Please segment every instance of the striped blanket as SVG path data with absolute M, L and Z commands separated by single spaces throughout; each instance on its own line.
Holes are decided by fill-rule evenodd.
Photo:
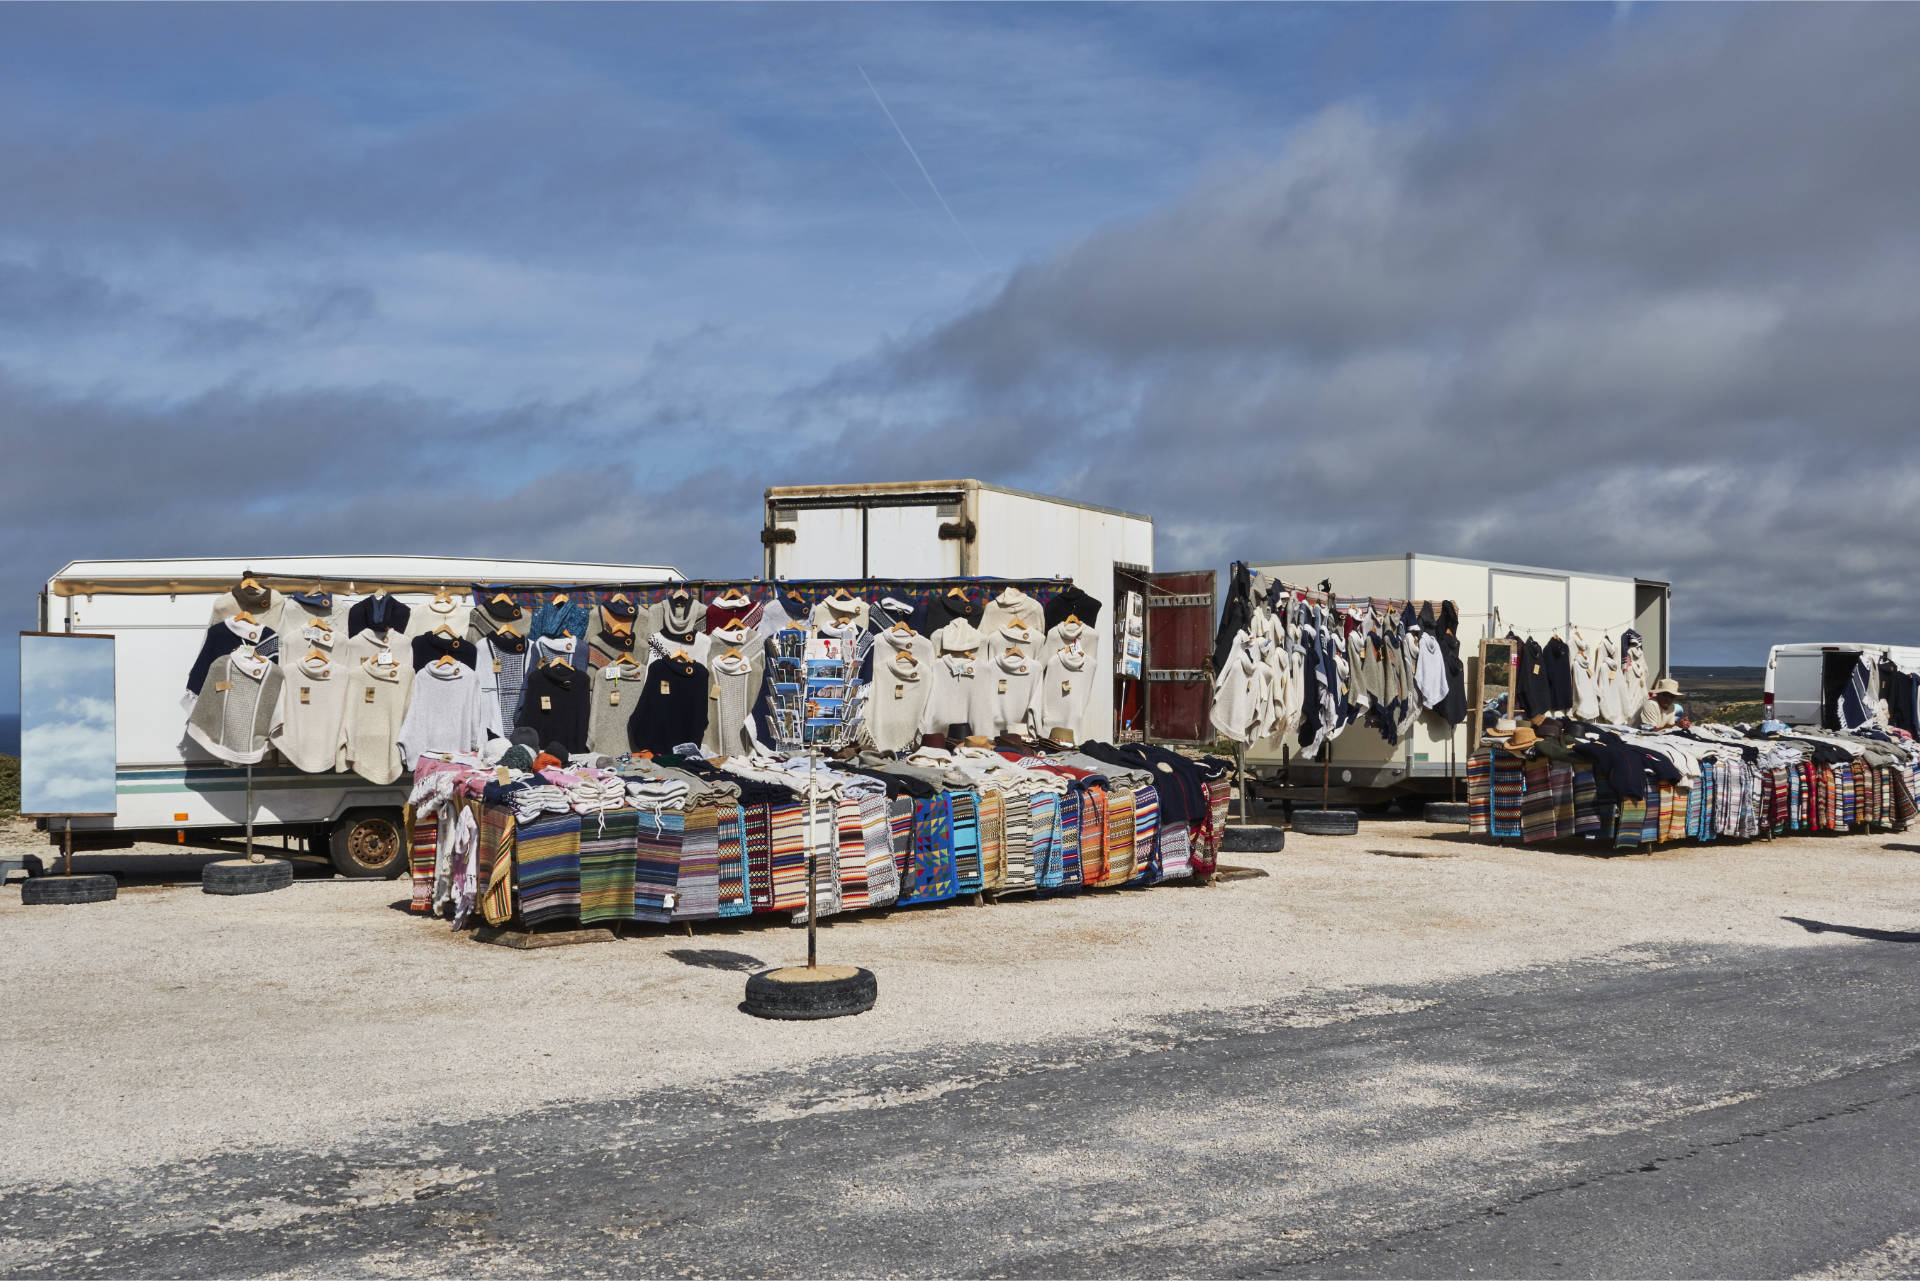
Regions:
M 852 797 L 842 796 L 837 805 L 837 848 L 840 895 L 839 908 L 843 911 L 857 911 L 870 906 L 865 832 L 858 800 Z
M 771 806 L 763 802 L 756 802 L 744 807 L 744 838 L 750 908 L 755 912 L 765 912 L 773 909 L 773 881 L 771 855 Z
M 1523 772 L 1523 791 L 1521 801 L 1521 821 L 1523 842 L 1534 843 L 1551 840 L 1556 836 L 1554 799 L 1550 782 L 1551 764 L 1545 758 L 1526 762 Z
M 952 827 L 956 893 L 974 893 L 982 888 L 982 860 L 980 827 L 978 815 L 979 795 L 970 789 L 952 792 Z
M 982 888 L 997 890 L 1004 885 L 1006 877 L 1005 834 L 1005 795 L 997 789 L 983 788 L 979 793 L 979 823 L 982 870 Z
M 1132 879 L 1135 870 L 1133 853 L 1136 834 L 1136 824 L 1134 812 L 1134 793 L 1127 789 L 1110 791 L 1107 798 L 1105 820 L 1105 875 L 1097 882 L 1102 888 L 1121 885 Z
M 1556 838 L 1569 839 L 1576 835 L 1576 821 L 1574 799 L 1574 770 L 1570 764 L 1560 761 L 1550 763 L 1549 784 L 1553 798 Z
M 1160 823 L 1156 837 L 1157 857 L 1161 870 L 1161 879 L 1166 880 L 1190 876 L 1192 872 L 1188 834 L 1188 825 L 1182 821 Z
M 888 812 L 892 851 L 895 865 L 896 901 L 906 892 L 913 847 L 913 832 L 917 803 L 910 797 L 903 796 L 888 800 Z
M 1061 876 L 1060 847 L 1062 837 L 1061 796 L 1047 792 L 1034 792 L 1029 799 L 1029 828 L 1031 840 L 1032 885 L 1024 888 L 1036 888 L 1047 885 L 1057 885 Z
M 1491 827 L 1491 747 L 1472 753 L 1467 762 L 1468 828 L 1470 835 L 1489 835 Z
M 513 874 L 515 857 L 515 819 L 512 807 L 492 804 L 484 809 L 481 820 L 479 883 L 484 887 L 480 903 L 482 915 L 490 926 L 504 926 L 511 920 L 514 910 Z
M 787 911 L 803 908 L 807 904 L 805 809 L 798 801 L 770 806 L 770 863 L 772 883 L 772 910 Z
M 431 912 L 433 884 L 438 851 L 440 822 L 437 816 L 420 816 L 410 804 L 405 810 L 404 823 L 408 836 L 409 864 L 412 886 L 409 910 L 418 913 Z
M 883 794 L 869 794 L 859 799 L 858 805 L 866 867 L 866 884 L 869 904 L 876 907 L 890 905 L 897 900 L 899 884 L 894 858 L 888 801 Z
M 912 833 L 913 841 L 907 876 L 903 881 L 899 904 L 906 905 L 939 901 L 951 898 L 957 893 L 954 863 L 953 804 L 955 793 L 944 793 L 916 802 Z
M 1000 892 L 1026 891 L 1033 888 L 1033 798 L 1031 794 L 1003 793 L 1002 807 L 1003 845 L 1003 874 L 998 888 Z
M 718 912 L 721 917 L 746 916 L 752 909 L 748 898 L 744 834 L 746 818 L 744 808 L 736 804 L 718 808 Z
M 1054 881 L 1040 883 L 1040 889 L 1056 892 L 1077 892 L 1082 883 L 1081 834 L 1085 787 L 1076 781 L 1061 798 L 1060 824 L 1057 835 L 1058 858 Z
M 559 920 L 578 920 L 581 905 L 580 858 L 581 818 L 573 814 L 548 814 L 519 825 L 516 858 L 521 920 L 529 928 Z
M 1492 835 L 1497 838 L 1521 837 L 1523 833 L 1522 807 L 1525 765 L 1521 758 L 1497 750 L 1493 753 L 1492 776 Z
M 712 805 L 686 811 L 684 816 L 683 837 L 676 887 L 676 898 L 671 915 L 673 921 L 714 919 L 718 916 L 718 815 Z
M 635 921 L 664 924 L 670 921 L 675 900 L 684 835 L 685 815 L 670 811 L 637 810 L 634 895 L 632 917 Z
M 1155 787 L 1147 784 L 1134 791 L 1135 823 L 1134 857 L 1136 870 L 1134 880 L 1142 884 L 1152 885 L 1162 879 L 1157 859 L 1158 793 Z
M 1106 843 L 1108 834 L 1107 817 L 1110 795 L 1104 787 L 1089 785 L 1083 793 L 1080 820 L 1080 867 L 1082 884 L 1090 887 L 1103 884 L 1107 873 Z
M 618 809 L 581 816 L 579 851 L 580 904 L 579 919 L 583 925 L 608 924 L 630 920 L 634 903 L 637 815 L 633 809 Z

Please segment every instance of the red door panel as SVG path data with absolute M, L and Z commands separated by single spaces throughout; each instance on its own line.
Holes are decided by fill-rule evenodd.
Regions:
M 1198 743 L 1211 741 L 1210 714 L 1216 573 L 1212 570 L 1155 572 L 1147 576 L 1145 666 L 1146 736 L 1151 742 Z

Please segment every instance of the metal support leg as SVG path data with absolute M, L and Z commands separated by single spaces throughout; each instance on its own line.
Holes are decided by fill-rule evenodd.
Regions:
M 246 791 L 245 795 L 246 817 L 245 851 L 248 861 L 254 863 L 265 863 L 265 854 L 255 852 L 253 841 L 254 830 L 253 764 L 248 762 L 246 777 Z

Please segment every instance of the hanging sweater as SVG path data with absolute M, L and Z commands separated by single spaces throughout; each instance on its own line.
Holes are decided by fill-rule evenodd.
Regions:
M 318 653 L 329 659 L 336 659 L 345 632 L 334 627 L 324 618 L 305 618 L 296 612 L 297 606 L 290 601 L 282 616 L 283 622 L 290 624 L 294 630 L 280 632 L 284 642 L 279 647 L 278 662 L 289 679 L 295 666 L 311 654 Z
M 1236 638 L 1224 664 L 1215 675 L 1210 716 L 1213 727 L 1223 738 L 1242 743 L 1249 741 L 1258 713 L 1255 664 L 1250 649 L 1247 632 L 1242 631 Z
M 735 755 L 752 752 L 753 742 L 748 724 L 755 665 L 744 654 L 725 651 L 717 654 L 708 665 L 710 703 L 703 745 L 712 754 Z
M 589 751 L 610 756 L 623 756 L 629 752 L 628 721 L 638 705 L 645 686 L 646 668 L 630 656 L 623 656 L 620 660 L 596 669 L 588 683 L 589 715 L 587 746 Z
M 528 672 L 516 727 L 532 730 L 540 744 L 558 743 L 570 754 L 585 752 L 588 746 L 590 674 L 558 662 Z
M 969 721 L 975 734 L 994 736 L 1008 733 L 1031 734 L 1030 716 L 1039 670 L 1032 660 L 1024 655 L 1017 657 L 1003 651 L 999 656 L 977 666 L 969 712 Z
M 345 711 L 348 681 L 343 667 L 330 657 L 311 661 L 303 657 L 282 668 L 282 681 L 275 725 L 272 730 L 273 746 L 292 764 L 305 772 L 316 773 L 344 769 L 340 753 L 341 728 Z
M 1099 633 L 1090 625 L 1084 622 L 1068 622 L 1064 621 L 1050 628 L 1041 644 L 1040 660 L 1043 664 L 1051 661 L 1052 657 L 1062 649 L 1071 648 L 1079 649 L 1090 662 L 1098 658 L 1099 646 Z
M 345 609 L 336 605 L 331 594 L 312 595 L 302 594 L 286 596 L 272 626 L 285 639 L 289 648 L 300 644 L 309 627 L 319 627 L 329 633 L 340 634 L 344 639 Z M 301 653 L 282 660 L 283 668 L 307 652 L 302 648 Z M 332 648 L 329 642 L 324 648 Z
M 1038 636 L 1043 636 L 1047 630 L 1043 608 L 1037 600 L 1016 588 L 1009 586 L 986 603 L 979 626 L 982 632 L 991 634 L 1012 619 L 1019 619 Z
M 186 685 L 189 708 L 201 692 L 209 671 L 216 660 L 246 646 L 259 652 L 278 636 L 273 629 L 256 623 L 248 624 L 231 618 L 209 625 L 198 655 L 188 674 Z
M 869 627 L 870 608 L 865 600 L 850 597 L 845 599 L 829 596 L 817 603 L 809 616 L 810 626 L 816 630 L 850 624 L 862 631 Z
M 1044 606 L 1043 617 L 1046 630 L 1050 633 L 1061 623 L 1071 616 L 1077 618 L 1080 624 L 1090 628 L 1097 625 L 1103 602 L 1088 594 L 1076 585 L 1069 584 L 1066 588 L 1054 595 Z
M 649 641 L 657 633 L 670 633 L 684 643 L 690 642 L 692 637 L 705 632 L 706 606 L 689 592 L 674 592 L 650 605 L 642 614 L 639 629 L 641 641 Z
M 347 614 L 349 638 L 368 630 L 379 632 L 391 631 L 400 636 L 406 635 L 411 613 L 409 607 L 389 594 L 377 593 L 363 598 L 352 605 Z
M 494 698 L 500 710 L 500 724 L 504 734 L 510 734 L 517 725 L 517 718 L 524 689 L 530 646 L 525 637 L 512 632 L 496 632 L 482 637 L 476 646 L 476 672 L 480 675 L 482 690 Z
M 741 621 L 752 608 L 753 602 L 736 589 L 715 597 L 706 604 L 704 626 L 710 631 L 728 628 Z
M 484 691 L 475 668 L 456 660 L 430 663 L 414 675 L 408 709 L 396 734 L 402 760 L 410 767 L 420 756 L 431 753 L 477 753 L 490 736 L 503 737 L 497 701 Z
M 464 638 L 470 624 L 471 606 L 455 596 L 444 600 L 433 599 L 411 609 L 403 631 L 409 637 L 421 636 L 434 631 L 445 624 L 456 637 Z
M 1076 742 L 1087 735 L 1084 720 L 1098 671 L 1089 655 L 1077 648 L 1067 647 L 1056 651 L 1046 664 L 1043 675 L 1036 688 L 1033 703 L 1033 717 L 1036 728 L 1042 736 L 1050 737 L 1058 730 L 1067 731 Z
M 1585 721 L 1594 721 L 1600 717 L 1601 711 L 1597 664 L 1598 656 L 1592 645 L 1579 631 L 1574 630 L 1570 667 L 1572 697 L 1570 708 L 1574 718 Z
M 263 657 L 238 651 L 219 657 L 212 662 L 187 724 L 188 736 L 220 760 L 238 764 L 257 763 L 265 757 L 277 710 L 281 676 L 277 666 Z
M 410 641 L 411 662 L 416 673 L 442 657 L 450 657 L 470 669 L 476 668 L 478 661 L 477 646 L 457 632 L 451 637 L 435 632 L 414 636 Z
M 390 784 L 401 775 L 404 765 L 396 737 L 405 714 L 414 673 L 404 661 L 383 662 L 366 656 L 348 669 L 340 745 L 341 758 L 360 776 L 378 784 Z
M 529 625 L 525 610 L 513 600 L 495 601 L 490 597 L 503 594 L 497 591 L 489 592 L 482 590 L 482 602 L 469 613 L 468 638 L 477 641 L 483 637 L 497 633 L 507 624 L 512 623 L 523 637 Z
M 928 602 L 921 616 L 920 623 L 926 635 L 933 637 L 952 622 L 963 621 L 976 628 L 981 624 L 984 608 L 983 603 L 964 594 L 958 596 L 952 595 L 951 590 L 941 593 Z
M 258 624 L 272 628 L 283 608 L 284 596 L 267 588 L 247 589 L 237 586 L 233 590 L 218 597 L 211 608 L 210 623 L 223 623 L 243 612 L 250 614 Z
M 950 738 L 965 737 L 970 730 L 977 666 L 984 667 L 984 662 L 944 654 L 931 664 L 931 680 L 927 703 L 921 722 L 921 735 L 942 735 Z
M 632 752 L 649 751 L 657 755 L 669 753 L 682 744 L 700 742 L 705 733 L 708 710 L 708 671 L 701 663 L 663 658 L 651 662 L 640 699 L 628 723 L 628 742 Z
M 921 636 L 912 638 L 928 649 L 927 661 L 917 661 L 913 649 L 905 644 L 885 645 L 884 633 L 876 653 L 874 677 L 869 688 L 861 734 L 862 742 L 873 750 L 892 753 L 906 752 L 919 743 L 932 685 L 930 644 Z
M 1045 639 L 1044 632 L 1025 626 L 1023 621 L 1016 618 L 1008 618 L 997 628 L 984 634 L 984 657 L 991 661 L 1015 650 L 1032 664 L 1040 660 Z

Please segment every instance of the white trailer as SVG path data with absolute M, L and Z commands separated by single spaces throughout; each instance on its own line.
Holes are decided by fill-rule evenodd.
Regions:
M 1670 585 L 1663 581 L 1567 571 L 1415 553 L 1393 555 L 1247 563 L 1249 568 L 1295 586 L 1314 588 L 1326 581 L 1337 595 L 1454 602 L 1460 617 L 1458 633 L 1463 667 L 1476 661 L 1479 640 L 1514 635 L 1543 642 L 1574 627 L 1593 639 L 1633 628 L 1641 634 L 1650 680 L 1666 673 L 1670 635 Z M 1451 729 L 1436 716 L 1419 716 L 1413 731 L 1394 747 L 1368 726 L 1355 724 L 1334 741 L 1329 762 L 1307 761 L 1267 743 L 1248 753 L 1248 767 L 1269 794 L 1319 795 L 1324 783 L 1330 795 L 1351 802 L 1380 801 L 1396 793 L 1446 794 L 1452 777 L 1464 778 L 1472 708 L 1467 722 Z
M 424 606 L 441 586 L 464 592 L 477 584 L 532 588 L 677 581 L 682 575 L 669 567 L 420 556 L 306 556 L 226 559 L 76 561 L 49 578 L 39 602 L 40 631 L 109 634 L 115 638 L 116 812 L 112 817 L 71 819 L 76 847 L 102 847 L 137 839 L 186 841 L 188 830 L 210 837 L 244 829 L 248 768 L 219 761 L 186 736 L 182 700 L 187 676 L 205 638 L 214 600 L 248 573 L 274 590 L 306 590 L 319 583 L 349 601 L 381 588 L 411 607 Z M 296 834 L 325 844 L 337 869 L 352 876 L 398 875 L 406 860 L 398 822 L 407 789 L 404 783 L 378 787 L 350 773 L 305 773 L 273 756 L 251 768 L 256 832 Z M 57 838 L 68 820 L 47 819 L 50 836 Z
M 1885 660 L 1905 672 L 1920 672 L 1920 648 L 1871 643 L 1835 643 L 1785 643 L 1770 647 L 1764 678 L 1763 704 L 1765 717 L 1790 725 L 1832 729 L 1840 728 L 1837 709 L 1842 693 L 1862 657 L 1868 658 L 1868 697 L 1870 706 L 1881 699 L 1880 661 Z
M 1113 671 L 1119 603 L 1127 590 L 1139 592 L 1148 606 L 1175 599 L 1197 619 L 1197 634 L 1210 627 L 1212 591 L 1156 592 L 1153 573 L 1154 531 L 1150 516 L 969 480 L 934 481 L 773 487 L 765 491 L 764 574 L 770 580 L 838 579 L 1067 578 L 1102 604 L 1100 664 Z M 1116 723 L 1115 681 L 1098 682 L 1088 712 L 1090 725 L 1114 726 L 1114 737 L 1127 737 L 1128 729 Z M 1206 716 L 1203 697 L 1196 713 L 1175 724 L 1171 709 L 1148 732 L 1165 739 L 1198 738 Z M 1147 675 L 1170 687 L 1193 685 L 1200 663 L 1180 663 L 1169 640 L 1162 648 L 1173 661 Z M 1164 697 L 1140 700 L 1150 717 L 1155 706 L 1175 707 L 1180 690 L 1169 688 Z M 1149 610 L 1147 636 L 1163 621 Z M 1142 727 L 1136 714 L 1130 736 L 1140 738 Z

